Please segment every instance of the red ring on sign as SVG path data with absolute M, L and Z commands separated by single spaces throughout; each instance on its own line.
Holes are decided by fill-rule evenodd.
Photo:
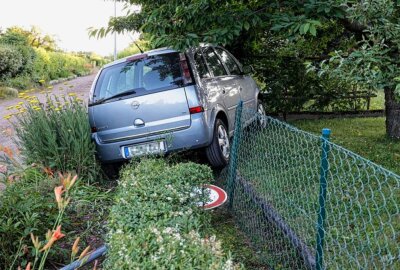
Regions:
M 208 188 L 215 191 L 218 195 L 218 199 L 214 202 L 203 206 L 204 209 L 211 209 L 220 206 L 225 203 L 227 199 L 227 195 L 225 191 L 219 187 L 214 185 L 207 184 L 203 186 L 206 188 Z

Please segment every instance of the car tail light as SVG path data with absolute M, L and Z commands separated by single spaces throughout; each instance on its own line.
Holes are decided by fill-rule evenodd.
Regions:
M 193 82 L 190 71 L 189 66 L 184 53 L 181 53 L 180 56 L 180 64 L 182 71 L 185 85 Z
M 93 133 L 97 132 L 97 128 L 95 127 L 91 127 L 91 132 Z
M 197 106 L 195 107 L 189 108 L 190 115 L 191 114 L 195 114 L 199 113 L 204 112 L 204 110 L 203 106 Z

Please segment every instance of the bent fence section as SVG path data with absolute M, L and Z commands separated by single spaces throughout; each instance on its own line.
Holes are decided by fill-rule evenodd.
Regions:
M 356 154 L 329 141 L 330 130 L 323 130 L 322 136 L 316 136 L 267 116 L 258 115 L 247 110 L 241 103 L 237 112 L 235 127 L 236 132 L 231 151 L 231 160 L 227 173 L 227 189 L 230 196 L 229 205 L 237 223 L 247 235 L 262 258 L 274 269 L 400 269 L 400 176 L 393 173 Z

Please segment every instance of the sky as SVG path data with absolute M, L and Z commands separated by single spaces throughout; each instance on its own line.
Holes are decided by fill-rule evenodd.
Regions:
M 114 2 L 109 0 L 11 0 L 0 0 L 0 27 L 4 30 L 11 26 L 20 26 L 29 30 L 31 26 L 37 26 L 42 32 L 54 36 L 60 49 L 68 51 L 92 51 L 105 56 L 113 54 L 114 48 L 114 37 L 111 35 L 103 39 L 89 38 L 87 28 L 92 27 L 96 28 L 107 25 L 108 19 L 114 15 Z M 125 34 L 117 36 L 117 51 L 121 50 L 129 45 L 133 39 L 137 39 L 137 34 Z M 121 3 L 117 3 L 117 16 L 126 14 Z

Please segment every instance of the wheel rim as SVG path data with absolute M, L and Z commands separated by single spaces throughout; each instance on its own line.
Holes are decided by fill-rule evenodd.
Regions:
M 265 127 L 267 123 L 267 120 L 265 116 L 266 114 L 265 110 L 262 104 L 258 104 L 257 112 L 258 114 L 258 120 L 261 127 Z
M 258 107 L 257 111 L 259 114 L 264 116 L 265 115 L 266 115 L 264 108 L 262 104 L 259 104 Z
M 227 132 L 224 126 L 223 125 L 219 125 L 218 128 L 218 141 L 221 151 L 221 152 L 225 159 L 228 159 L 229 157 L 230 146 L 229 139 Z

